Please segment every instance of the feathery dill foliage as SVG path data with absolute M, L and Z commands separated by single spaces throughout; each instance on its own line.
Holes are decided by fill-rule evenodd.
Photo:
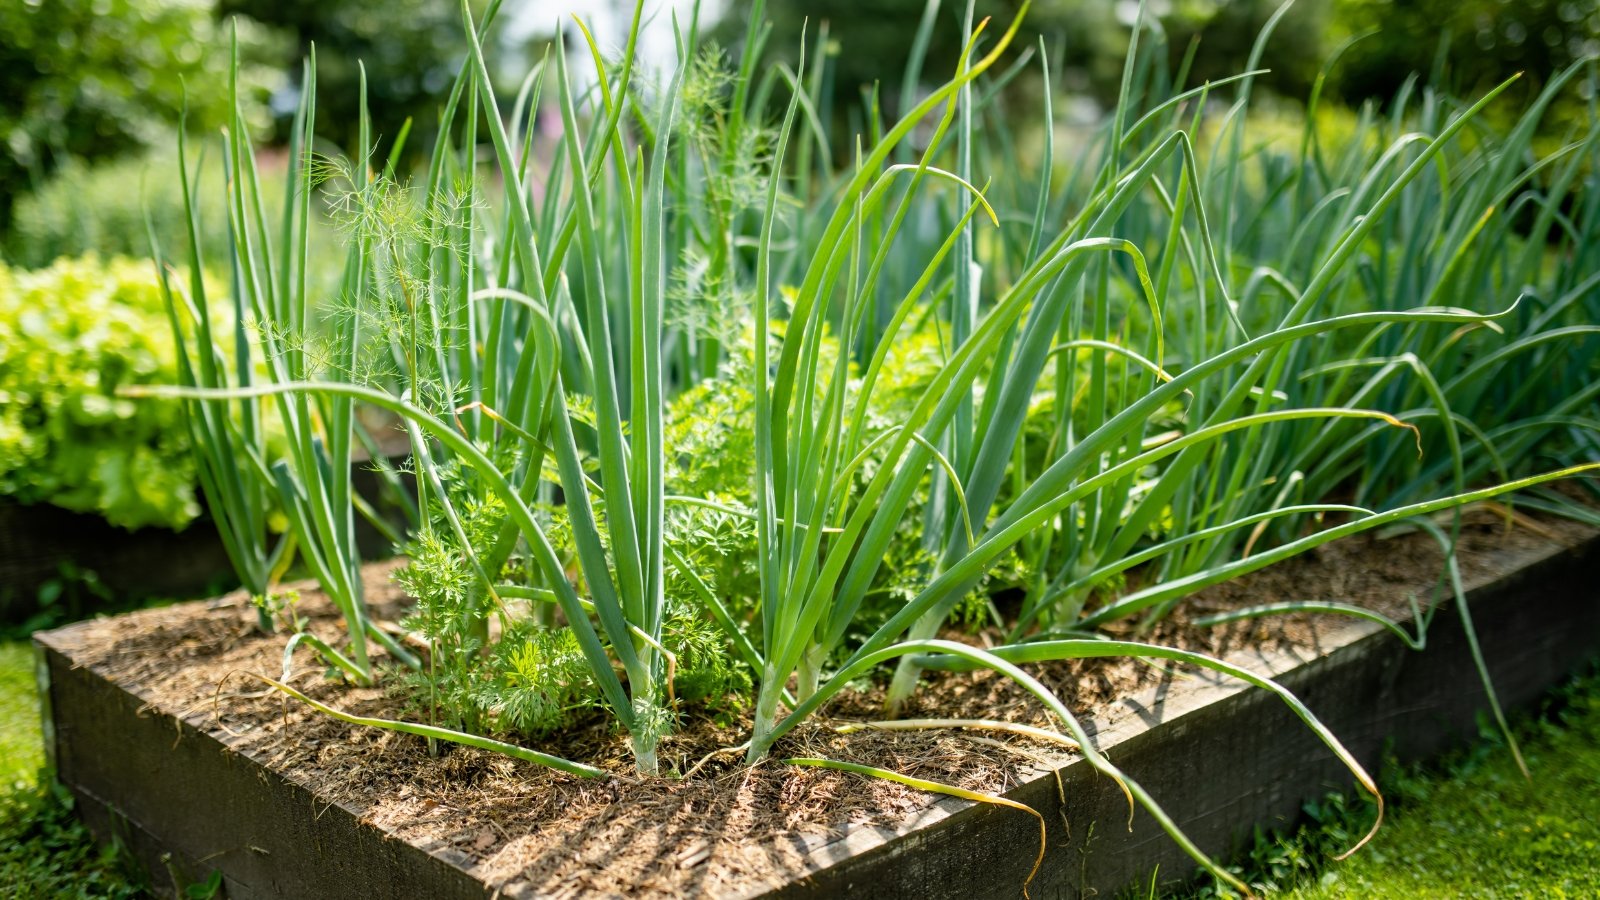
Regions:
M 1157 619 L 1192 592 L 1360 530 L 1409 522 L 1453 549 L 1459 506 L 1597 468 L 1600 392 L 1593 352 L 1600 301 L 1600 121 L 1541 159 L 1531 143 L 1549 99 L 1595 72 L 1574 66 L 1505 134 L 1478 118 L 1506 86 L 1469 101 L 1412 84 L 1385 116 L 1368 107 L 1345 138 L 1326 136 L 1314 93 L 1298 145 L 1248 139 L 1254 66 L 1277 18 L 1266 25 L 1242 74 L 1193 88 L 1152 29 L 1135 27 L 1118 107 L 1061 168 L 1048 88 L 1038 122 L 1044 152 L 1028 148 L 997 100 L 1024 65 L 1055 76 L 1044 42 L 1018 55 L 1021 23 L 970 22 L 959 67 L 892 116 L 869 97 L 855 153 L 837 161 L 820 110 L 830 54 L 815 44 L 796 70 L 758 65 L 766 35 L 758 8 L 738 59 L 698 42 L 698 22 L 676 22 L 677 67 L 648 79 L 634 66 L 641 4 L 621 59 L 605 60 L 590 41 L 598 83 L 576 92 L 559 48 L 532 69 L 511 104 L 496 95 L 479 44 L 499 5 L 476 21 L 462 11 L 471 52 L 455 81 L 426 173 L 407 183 L 376 163 L 367 130 L 346 161 L 302 155 L 278 234 L 269 234 L 243 128 L 230 130 L 227 155 L 241 321 L 255 322 L 263 379 L 219 373 L 203 300 L 168 292 L 175 330 L 196 335 L 180 376 L 207 491 L 254 590 L 298 552 L 346 618 L 343 642 L 311 636 L 290 615 L 291 641 L 357 682 L 381 676 L 366 652 L 369 639 L 408 673 L 424 723 L 383 722 L 385 728 L 510 754 L 587 777 L 603 771 L 517 744 L 600 714 L 628 736 L 639 772 L 655 774 L 657 743 L 689 713 L 752 713 L 747 759 L 754 763 L 844 689 L 893 663 L 891 712 L 917 688 L 922 671 L 986 667 L 1019 683 L 1199 864 L 1228 881 L 1146 791 L 1097 751 L 1073 711 L 1021 666 L 1046 660 L 1125 656 L 1208 668 L 1262 687 L 1287 704 L 1370 791 L 1373 780 L 1293 693 L 1219 659 L 1094 633 L 1108 621 Z M 417 603 L 404 626 L 428 648 L 419 659 L 365 615 L 347 466 L 374 414 L 387 415 L 409 438 L 419 498 L 399 582 Z M 306 290 L 310 202 L 321 186 L 348 245 L 339 291 L 319 306 Z M 951 623 L 993 626 L 1002 643 L 985 649 L 940 637 Z M 275 403 L 289 446 L 275 455 L 256 428 L 261 402 Z M 270 495 L 286 508 L 292 538 L 269 545 L 261 511 Z M 315 119 L 314 60 L 296 129 L 303 146 Z M 1533 494 L 1538 508 L 1593 517 L 1550 493 Z M 560 118 L 558 135 L 535 135 L 541 109 Z M 1023 599 L 1015 613 L 990 601 L 1002 588 Z M 1462 603 L 1454 562 L 1442 576 Z
M 358 354 L 342 375 L 353 383 L 379 387 L 402 386 L 418 406 L 445 413 L 461 404 L 466 387 L 451 382 L 452 372 L 442 361 L 459 353 L 468 339 L 463 318 L 465 299 L 455 292 L 437 291 L 429 283 L 431 263 L 440 255 L 463 259 L 470 252 L 469 211 L 482 206 L 471 183 L 463 177 L 444 190 L 427 194 L 420 188 L 399 183 L 387 172 L 367 176 L 356 163 L 337 157 L 316 157 L 310 168 L 323 193 L 328 216 L 340 230 L 347 244 L 360 247 L 370 269 L 361 297 L 343 290 L 327 311 L 328 317 L 345 321 L 333 333 L 350 330 L 364 337 Z

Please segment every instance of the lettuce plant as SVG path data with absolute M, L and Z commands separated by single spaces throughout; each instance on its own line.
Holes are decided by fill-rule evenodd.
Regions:
M 159 283 L 147 262 L 92 256 L 61 259 L 41 270 L 23 271 L 0 265 L 0 494 L 23 504 L 44 503 L 98 515 L 123 528 L 157 527 L 181 530 L 200 513 L 194 466 L 182 424 L 182 402 L 168 399 L 140 402 L 116 395 L 119 389 L 134 385 L 171 383 L 177 379 L 175 344 L 166 324 Z

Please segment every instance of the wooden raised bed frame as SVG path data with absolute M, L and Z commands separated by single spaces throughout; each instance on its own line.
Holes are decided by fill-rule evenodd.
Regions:
M 102 585 L 117 595 L 135 597 L 195 597 L 224 585 L 238 583 L 214 525 L 205 515 L 178 532 L 153 526 L 130 530 L 114 526 L 92 513 L 74 512 L 47 504 L 20 505 L 0 498 L 0 622 L 20 622 L 39 610 L 36 598 L 41 585 L 60 577 L 65 566 L 93 573 Z M 366 453 L 360 452 L 352 467 L 352 488 L 389 519 L 399 521 L 401 517 L 378 474 L 366 462 Z M 356 516 L 356 539 L 363 558 L 374 559 L 393 555 L 393 544 L 364 518 Z M 409 447 L 385 437 L 390 464 L 398 466 L 409 459 Z M 403 484 L 414 492 L 411 475 L 402 473 Z
M 116 684 L 73 661 L 84 653 L 90 628 L 82 624 L 36 635 L 48 750 L 59 780 L 77 796 L 81 813 L 98 836 L 124 841 L 150 868 L 158 890 L 172 891 L 171 872 L 196 881 L 219 868 L 230 897 L 544 897 L 557 886 L 513 882 L 493 891 L 478 879 L 462 853 L 416 848 L 361 820 L 360 813 L 326 801 L 220 741 L 203 709 L 183 718 L 144 703 L 137 686 Z M 1166 682 L 1089 716 L 1101 749 L 1128 774 L 1144 783 L 1201 848 L 1216 855 L 1239 850 L 1255 826 L 1291 824 L 1304 801 L 1350 785 L 1349 775 L 1282 703 L 1265 692 L 1203 673 Z M 1485 700 L 1458 620 L 1448 605 L 1434 621 L 1426 651 L 1416 653 L 1373 623 L 1344 619 L 1321 631 L 1315 651 L 1235 653 L 1230 660 L 1277 679 L 1301 697 L 1363 763 L 1374 769 L 1385 751 L 1405 760 L 1431 756 L 1473 734 Z M 808 842 L 802 867 L 748 885 L 742 896 L 790 897 L 961 898 L 1014 895 L 1037 850 L 1037 824 L 1011 811 L 945 798 L 931 801 L 896 828 L 851 827 L 833 840 Z M 1600 537 L 1572 546 L 1506 553 L 1500 578 L 1469 586 L 1471 610 L 1497 687 L 1507 705 L 1527 704 L 1600 651 Z M 1031 887 L 1032 897 L 1108 896 L 1158 870 L 1164 882 L 1191 875 L 1194 864 L 1142 813 L 1129 832 L 1127 804 L 1118 788 L 1074 758 L 1058 770 L 1072 828 L 1066 831 L 1055 776 L 1043 768 L 1007 795 L 1040 811 L 1050 827 L 1048 856 Z

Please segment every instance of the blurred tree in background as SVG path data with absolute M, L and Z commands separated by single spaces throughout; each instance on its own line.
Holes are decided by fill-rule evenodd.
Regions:
M 61 185 L 31 219 L 35 250 L 55 246 L 53 235 L 75 236 L 122 233 L 120 222 L 92 223 L 70 207 L 95 182 L 85 168 L 152 146 L 169 148 L 187 83 L 190 127 L 210 132 L 224 120 L 229 22 L 239 25 L 250 118 L 266 145 L 283 139 L 300 93 L 302 58 L 314 43 L 318 51 L 318 132 L 343 151 L 354 147 L 359 121 L 358 61 L 367 67 L 368 103 L 381 156 L 411 118 L 408 158 L 425 151 L 434 135 L 436 115 L 466 48 L 454 0 L 0 0 L 0 244 L 16 249 L 17 198 L 34 193 L 69 159 L 76 181 Z M 1335 48 L 1361 35 L 1331 70 L 1328 95 L 1351 104 L 1388 100 L 1412 73 L 1437 73 L 1443 86 L 1459 95 L 1475 94 L 1519 71 L 1527 73 L 1505 104 L 1512 109 L 1573 61 L 1600 53 L 1600 3 L 1595 0 L 1298 0 L 1279 21 L 1259 63 L 1272 71 L 1258 82 L 1265 90 L 1299 101 Z M 903 71 L 921 20 L 934 16 L 918 90 L 950 77 L 962 48 L 965 0 L 767 0 L 773 27 L 766 49 L 769 58 L 795 62 L 802 22 L 808 22 L 809 46 L 824 48 L 832 114 L 859 127 L 863 93 L 876 87 L 886 117 L 901 110 Z M 1011 58 L 1035 48 L 1043 35 L 1059 92 L 1106 107 L 1115 97 L 1138 0 L 1035 0 Z M 1170 70 L 1193 51 L 1189 85 L 1240 72 L 1261 29 L 1281 6 L 1280 0 L 1148 0 L 1145 46 L 1163 55 Z M 563 0 L 543 8 L 512 1 L 502 19 L 544 15 L 569 6 L 626 20 L 628 0 Z M 1553 134 L 1588 117 L 1581 84 L 1566 92 L 1547 121 Z M 728 2 L 715 33 L 723 46 L 739 47 L 752 4 Z M 1013 19 L 1022 0 L 976 0 L 975 17 L 993 16 L 987 42 Z M 1021 97 L 1037 79 L 1037 63 L 1020 76 Z M 488 0 L 470 0 L 479 14 Z
M 825 36 L 833 98 L 840 108 L 859 105 L 864 92 L 876 84 L 887 116 L 901 109 L 902 76 L 919 23 L 932 7 L 935 18 L 919 80 L 924 86 L 941 82 L 953 75 L 967 36 L 961 29 L 966 3 L 958 0 L 768 0 L 765 12 L 773 27 L 765 49 L 769 57 L 795 64 L 803 26 L 809 56 Z M 1043 0 L 1030 6 L 1023 34 L 1048 36 L 1050 52 L 1071 60 L 1075 72 L 1097 72 L 1115 80 L 1116 72 L 1101 64 L 1126 51 L 1126 30 L 1118 27 L 1112 4 L 1101 0 Z M 991 41 L 1008 26 L 1021 7 L 1021 0 L 977 0 L 973 22 L 992 17 L 984 39 Z M 717 30 L 718 39 L 731 46 L 742 42 L 752 8 L 734 3 Z M 1013 53 L 1034 45 L 1035 39 L 1027 36 Z
M 1354 45 L 1330 73 L 1330 95 L 1353 105 L 1369 99 L 1387 101 L 1414 72 L 1427 77 L 1442 58 L 1442 86 L 1461 95 L 1481 92 L 1517 72 L 1526 73 L 1520 92 L 1537 91 L 1549 78 L 1577 60 L 1600 53 L 1600 4 L 1593 0 L 1298 0 L 1283 14 L 1265 48 L 1259 65 L 1272 71 L 1257 83 L 1285 98 L 1303 99 L 1329 56 L 1347 39 L 1372 32 Z M 901 68 L 909 55 L 918 22 L 932 4 L 937 18 L 921 80 L 927 86 L 953 74 L 963 40 L 959 27 L 966 0 L 768 0 L 774 27 L 766 50 L 776 58 L 793 60 L 804 21 L 813 47 L 824 21 L 827 26 L 835 103 L 858 104 L 864 87 L 877 81 L 887 111 L 897 110 Z M 1057 86 L 1108 104 L 1115 96 L 1138 0 L 1037 0 L 1030 7 L 1018 48 L 1032 46 L 1040 34 L 1065 71 Z M 1192 85 L 1243 71 L 1255 40 L 1284 0 L 1147 0 L 1146 14 L 1174 69 L 1196 41 L 1188 82 Z M 1005 28 L 1020 7 L 1020 0 L 976 0 L 976 19 L 992 15 L 991 29 Z M 748 10 L 734 10 L 718 34 L 729 44 L 742 34 Z M 1576 115 L 1576 97 L 1567 102 Z
M 359 62 L 365 62 L 375 138 L 392 142 L 407 118 L 415 118 L 410 154 L 425 152 L 434 131 L 435 118 L 466 50 L 456 0 L 0 0 L 0 256 L 29 267 L 44 265 L 56 255 L 90 250 L 141 255 L 145 250 L 142 208 L 149 202 L 160 233 L 181 238 L 184 229 L 167 228 L 177 211 L 170 149 L 187 97 L 189 127 L 193 132 L 213 135 L 225 120 L 228 100 L 227 66 L 230 32 L 239 29 L 246 114 L 263 148 L 284 140 L 301 88 L 301 60 L 314 41 L 318 50 L 318 132 L 344 151 L 354 146 L 359 122 Z
M 1428 76 L 1438 62 L 1443 64 L 1442 81 L 1459 93 L 1480 93 L 1521 71 L 1525 82 L 1516 87 L 1515 97 L 1530 98 L 1552 77 L 1581 59 L 1600 55 L 1600 3 L 1592 0 L 1333 0 L 1340 32 L 1329 37 L 1336 41 L 1373 31 L 1356 42 L 1339 64 L 1335 79 L 1339 96 L 1348 102 L 1392 97 L 1412 71 Z M 1575 90 L 1558 106 L 1557 121 L 1581 116 L 1581 104 Z
M 0 3 L 0 188 L 0 232 L 8 227 L 15 198 L 41 181 L 69 157 L 89 161 L 114 157 L 154 144 L 167 144 L 183 110 L 186 84 L 190 122 L 195 128 L 214 128 L 222 123 L 227 101 L 227 82 L 216 77 L 217 67 L 225 63 L 227 42 L 208 2 L 175 2 L 171 0 L 6 0 Z M 267 75 L 252 68 L 253 84 Z
M 954 73 L 965 36 L 960 31 L 966 0 L 773 0 L 767 5 L 774 26 L 767 50 L 779 58 L 793 60 L 802 22 L 809 22 L 808 42 L 814 45 L 823 22 L 838 50 L 832 56 L 835 100 L 848 104 L 861 96 L 862 88 L 877 82 L 890 110 L 897 109 L 901 69 L 908 58 L 917 24 L 931 5 L 936 17 L 921 80 L 926 86 Z M 1134 0 L 1037 0 L 1029 7 L 1018 49 L 1037 45 L 1032 35 L 1043 35 L 1054 66 L 1065 69 L 1060 86 L 1108 105 L 1115 97 L 1138 3 Z M 1152 0 L 1147 7 L 1148 22 L 1159 29 L 1154 39 L 1165 41 L 1172 66 L 1177 67 L 1192 41 L 1198 41 L 1189 82 L 1220 78 L 1240 72 L 1262 27 L 1281 4 L 1281 0 Z M 1290 9 L 1265 50 L 1262 66 L 1273 70 L 1271 85 L 1289 96 L 1305 93 L 1314 78 L 1323 53 L 1323 32 L 1329 12 L 1327 0 L 1310 0 Z M 1021 0 L 977 0 L 974 19 L 993 18 L 985 38 L 990 41 L 1018 14 Z M 742 31 L 749 11 L 731 12 L 721 31 L 724 40 Z
M 396 138 L 408 117 L 413 120 L 407 156 L 425 153 L 436 130 L 436 118 L 467 51 L 459 4 L 449 0 L 217 0 L 218 16 L 240 15 L 287 36 L 275 61 L 285 71 L 290 88 L 274 99 L 278 138 L 286 138 L 302 82 L 301 62 L 315 45 L 317 56 L 317 132 L 348 153 L 358 140 L 360 105 L 360 67 L 364 64 L 374 140 L 383 148 Z M 476 15 L 488 4 L 481 0 L 471 0 Z
M 1173 0 L 1169 2 L 1151 3 L 1149 8 L 1166 35 L 1171 62 L 1175 66 L 1194 43 L 1194 60 L 1187 80 L 1192 86 L 1234 75 L 1244 70 L 1258 36 L 1283 5 L 1283 0 Z M 1289 7 L 1273 29 L 1258 66 L 1271 71 L 1258 82 L 1282 96 L 1299 99 L 1308 95 L 1316 76 L 1330 49 L 1326 39 L 1334 12 L 1328 0 L 1300 0 Z

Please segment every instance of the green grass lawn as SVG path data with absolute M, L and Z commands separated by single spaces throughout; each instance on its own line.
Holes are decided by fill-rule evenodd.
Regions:
M 28 642 L 0 642 L 0 720 L 7 726 L 0 730 L 0 784 L 9 787 L 21 783 L 32 784 L 43 761 L 39 727 L 39 707 L 34 675 L 32 651 Z
M 1522 716 L 1517 727 L 1534 781 L 1523 780 L 1505 746 L 1492 735 L 1466 751 L 1434 765 L 1391 769 L 1383 780 L 1392 812 L 1374 842 L 1346 862 L 1332 862 L 1329 855 L 1350 845 L 1370 821 L 1369 805 L 1335 796 L 1311 807 L 1315 824 L 1289 837 L 1262 839 L 1240 867 L 1247 878 L 1275 895 L 1310 900 L 1353 898 L 1521 897 L 1558 899 L 1600 896 L 1600 673 L 1553 692 L 1538 715 Z M 69 802 L 37 779 L 43 760 L 31 648 L 24 642 L 0 642 L 0 782 L 0 882 L 22 898 L 141 896 L 117 854 L 99 851 L 70 811 Z
M 1491 727 L 1472 748 L 1427 766 L 1391 767 L 1381 779 L 1391 809 L 1384 826 L 1370 844 L 1344 862 L 1330 857 L 1352 845 L 1371 823 L 1371 804 L 1336 796 L 1307 808 L 1315 823 L 1292 836 L 1262 838 L 1236 871 L 1269 894 L 1305 900 L 1344 898 L 1600 898 L 1600 672 L 1579 679 L 1547 697 L 1538 715 L 1523 715 L 1515 726 L 1533 779 L 1524 779 L 1507 747 Z M 1207 888 L 1200 896 L 1216 896 Z
M 43 761 L 38 692 L 35 685 L 32 648 L 27 642 L 4 642 L 0 644 L 0 748 L 0 883 L 12 898 L 118 898 L 143 896 L 118 853 L 97 849 L 88 832 L 71 813 L 70 799 L 57 789 L 40 783 L 39 774 Z
M 1521 775 L 1507 749 L 1491 741 L 1456 759 L 1441 773 L 1414 772 L 1395 779 L 1391 789 L 1401 810 L 1365 851 L 1329 868 L 1319 880 L 1296 889 L 1291 896 L 1306 898 L 1406 897 L 1475 897 L 1600 898 L 1600 680 L 1593 679 L 1564 697 L 1569 705 L 1550 717 L 1527 723 L 1524 747 L 1532 781 Z

